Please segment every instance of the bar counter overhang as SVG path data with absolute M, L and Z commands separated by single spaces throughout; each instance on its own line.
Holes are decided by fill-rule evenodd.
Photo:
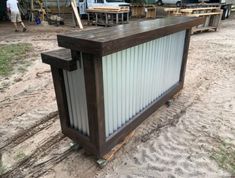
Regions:
M 183 87 L 188 52 L 191 30 L 192 27 L 203 23 L 203 18 L 185 17 L 168 17 L 163 19 L 135 22 L 125 25 L 121 25 L 108 28 L 102 28 L 61 35 L 58 35 L 58 44 L 62 47 L 67 48 L 67 50 L 59 50 L 41 54 L 43 62 L 51 65 L 51 69 L 59 112 L 62 130 L 63 133 L 85 148 L 89 152 L 95 154 L 98 158 L 102 157 L 121 141 L 144 120 L 167 101 Z

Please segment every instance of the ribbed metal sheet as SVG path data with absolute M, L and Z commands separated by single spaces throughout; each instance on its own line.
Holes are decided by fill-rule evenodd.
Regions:
M 68 72 L 70 71 L 63 71 L 67 98 L 69 114 L 70 122 L 70 126 L 78 130 L 83 134 L 85 135 L 89 135 L 89 127 L 88 122 L 87 105 L 86 96 L 85 85 L 84 74 L 83 65 L 82 54 L 81 56 L 81 69 L 80 66 L 79 68 L 80 64 L 78 60 L 77 63 L 78 69 L 74 71 Z
M 112 134 L 119 128 L 162 95 L 169 89 L 179 81 L 183 52 L 185 35 L 185 31 L 181 31 L 137 46 L 102 57 L 103 77 L 105 111 L 105 118 L 106 138 Z

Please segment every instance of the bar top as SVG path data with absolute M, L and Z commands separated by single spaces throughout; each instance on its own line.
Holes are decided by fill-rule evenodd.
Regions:
M 71 51 L 68 49 L 59 49 L 57 50 L 45 52 L 41 54 L 42 62 L 48 64 L 52 66 L 56 66 L 58 68 L 64 69 L 70 71 L 76 70 L 77 68 L 76 61 L 74 60 L 72 60 Z
M 79 51 L 96 55 L 99 57 L 103 56 L 125 49 L 165 36 L 183 30 L 192 28 L 194 26 L 201 24 L 204 20 L 203 18 L 187 17 L 168 17 L 154 20 L 150 20 L 137 22 L 130 22 L 130 24 L 120 25 L 112 27 L 106 28 L 102 28 L 96 29 L 65 34 L 57 36 L 58 40 L 58 45 L 62 47 L 68 48 L 77 51 Z

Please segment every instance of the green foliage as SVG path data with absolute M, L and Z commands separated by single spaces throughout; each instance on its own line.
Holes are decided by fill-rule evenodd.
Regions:
M 234 145 L 228 144 L 230 143 L 222 142 L 218 148 L 212 152 L 211 158 L 217 162 L 218 166 L 226 170 L 232 174 L 233 175 L 235 175 L 235 149 Z
M 19 151 L 15 157 L 15 159 L 20 160 L 22 160 L 26 157 L 25 152 L 24 154 L 21 150 L 20 153 Z
M 9 74 L 14 69 L 14 65 L 18 63 L 22 63 L 24 57 L 26 56 L 27 52 L 28 52 L 32 49 L 32 45 L 28 43 L 19 43 L 17 44 L 12 44 L 0 45 L 0 76 L 5 76 Z
M 131 4 L 142 5 L 146 4 L 146 1 L 144 0 L 130 0 L 130 2 Z
M 0 163 L 0 176 L 5 172 L 6 168 L 2 165 Z
M 4 173 L 6 169 L 2 162 L 2 156 L 0 152 L 0 178 L 3 173 Z

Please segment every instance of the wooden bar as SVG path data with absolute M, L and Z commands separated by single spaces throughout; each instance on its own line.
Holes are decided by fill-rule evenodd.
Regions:
M 115 27 L 103 29 L 96 29 L 92 35 L 90 34 L 93 32 L 88 33 L 84 31 L 78 33 L 76 32 L 57 36 L 59 46 L 79 51 L 90 53 L 101 56 L 107 55 L 145 42 L 168 35 L 184 29 L 188 29 L 196 25 L 203 23 L 203 18 L 185 17 L 168 17 L 164 19 L 153 20 L 138 22 L 134 22 L 129 25 L 122 25 Z M 113 45 L 118 44 L 120 45 Z
M 42 55 L 42 62 L 46 63 L 52 66 L 57 66 L 57 68 L 64 69 L 70 71 L 76 70 L 77 68 L 76 63 L 73 59 L 72 61 L 71 50 L 67 49 L 60 49 L 53 51 L 40 54 Z
M 67 49 L 54 52 L 43 53 L 42 58 L 43 62 L 51 65 L 62 130 L 64 134 L 77 142 L 88 151 L 100 158 L 104 157 L 113 147 L 119 143 L 143 121 L 166 102 L 175 94 L 183 88 L 191 30 L 192 27 L 203 23 L 203 18 L 187 17 L 170 17 L 170 18 L 139 22 L 107 28 L 98 29 L 67 34 L 62 35 L 58 35 L 58 40 L 59 46 L 67 48 L 71 51 L 71 55 Z

